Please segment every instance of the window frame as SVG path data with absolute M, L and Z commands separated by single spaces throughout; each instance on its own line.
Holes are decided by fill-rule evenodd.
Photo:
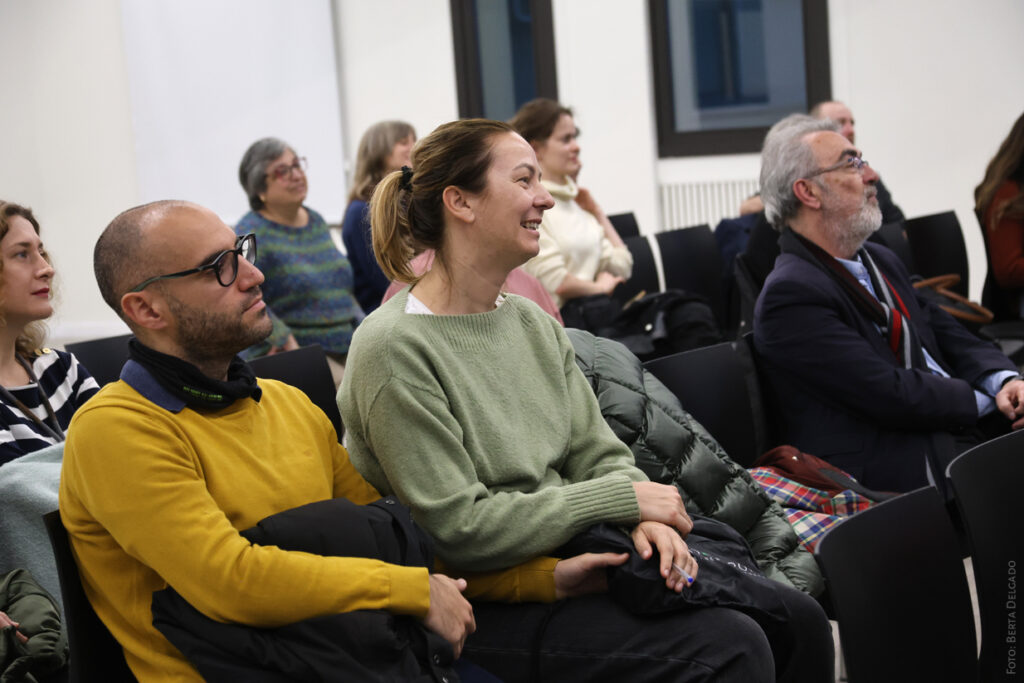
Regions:
M 479 55 L 479 43 L 476 23 L 475 0 L 450 0 L 452 23 L 459 118 L 476 118 L 484 116 L 483 87 Z M 537 97 L 546 97 L 558 101 L 558 94 L 553 22 L 551 0 L 529 0 L 532 24 L 534 69 Z
M 668 32 L 668 0 L 648 0 L 651 37 L 658 147 L 659 158 L 708 156 L 759 152 L 769 126 L 684 132 L 675 131 L 674 93 L 672 81 L 670 51 Z M 801 0 L 803 19 L 804 58 L 807 95 L 809 105 L 832 99 L 827 0 Z

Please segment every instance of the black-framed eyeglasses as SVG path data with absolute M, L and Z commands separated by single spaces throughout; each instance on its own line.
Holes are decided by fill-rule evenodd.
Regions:
M 861 155 L 847 157 L 833 165 L 816 171 L 803 177 L 807 179 L 836 170 L 842 169 L 846 167 L 852 167 L 858 172 L 862 172 L 865 166 L 869 166 L 869 162 L 863 159 Z
M 293 171 L 298 170 L 304 172 L 308 169 L 308 160 L 304 157 L 297 157 L 293 163 L 275 167 L 267 172 L 267 175 L 277 180 L 281 180 L 290 175 Z
M 170 274 L 156 276 L 147 279 L 129 291 L 133 293 L 141 291 L 149 285 L 160 280 L 175 279 L 211 270 L 215 273 L 218 283 L 225 288 L 232 285 L 238 274 L 240 257 L 251 264 L 255 264 L 257 252 L 255 235 L 251 233 L 237 238 L 234 249 L 222 251 L 218 254 L 207 264 L 194 268 Z

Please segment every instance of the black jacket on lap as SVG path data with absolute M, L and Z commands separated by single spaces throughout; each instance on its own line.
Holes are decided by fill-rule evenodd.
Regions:
M 291 681 L 458 681 L 451 667 L 455 661 L 450 644 L 413 617 L 392 614 L 381 610 L 363 610 L 305 620 L 278 628 L 260 628 L 214 621 L 191 606 L 172 588 L 153 593 L 154 625 L 185 655 L 207 681 L 245 681 L 249 683 L 283 683 Z M 363 507 L 341 498 L 316 502 L 269 516 L 241 534 L 255 544 L 328 556 L 366 557 L 408 566 L 433 566 L 432 541 L 412 522 L 409 510 L 390 496 Z

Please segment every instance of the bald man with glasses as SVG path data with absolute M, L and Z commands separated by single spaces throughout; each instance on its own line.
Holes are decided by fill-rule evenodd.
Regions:
M 327 417 L 300 391 L 279 382 L 257 380 L 238 352 L 265 338 L 272 330 L 260 288 L 264 275 L 255 267 L 257 246 L 253 235 L 236 236 L 212 211 L 184 202 L 157 202 L 123 212 L 105 229 L 95 248 L 94 267 L 102 295 L 135 334 L 120 381 L 105 386 L 76 417 L 74 436 L 67 441 L 60 485 L 60 509 L 90 603 L 123 648 L 128 665 L 139 680 L 203 680 L 198 671 L 154 625 L 153 594 L 169 586 L 210 621 L 268 629 L 358 610 L 378 610 L 416 618 L 450 644 L 448 664 L 474 626 L 472 608 L 461 593 L 467 583 L 430 572 L 425 566 L 405 566 L 362 557 L 329 557 L 251 543 L 239 533 L 269 516 L 319 501 L 342 498 L 362 506 L 381 497 L 353 468 Z
M 977 338 L 941 309 L 918 297 L 901 262 L 889 249 L 866 241 L 882 224 L 878 200 L 878 174 L 833 122 L 795 114 L 777 123 L 768 133 L 762 151 L 761 187 L 767 219 L 780 234 L 781 252 L 756 303 L 753 338 L 770 391 L 780 441 L 820 457 L 845 470 L 873 489 L 905 492 L 944 477 L 945 466 L 956 453 L 993 436 L 1024 426 L 1024 384 L 1013 363 L 993 345 Z

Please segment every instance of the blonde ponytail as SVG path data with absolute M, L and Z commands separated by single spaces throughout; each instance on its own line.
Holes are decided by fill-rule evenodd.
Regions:
M 414 284 L 418 279 L 408 264 L 414 255 L 411 231 L 407 210 L 411 193 L 401 189 L 402 171 L 395 171 L 385 176 L 377 185 L 370 200 L 371 234 L 373 250 L 378 263 L 384 273 L 390 280 Z

